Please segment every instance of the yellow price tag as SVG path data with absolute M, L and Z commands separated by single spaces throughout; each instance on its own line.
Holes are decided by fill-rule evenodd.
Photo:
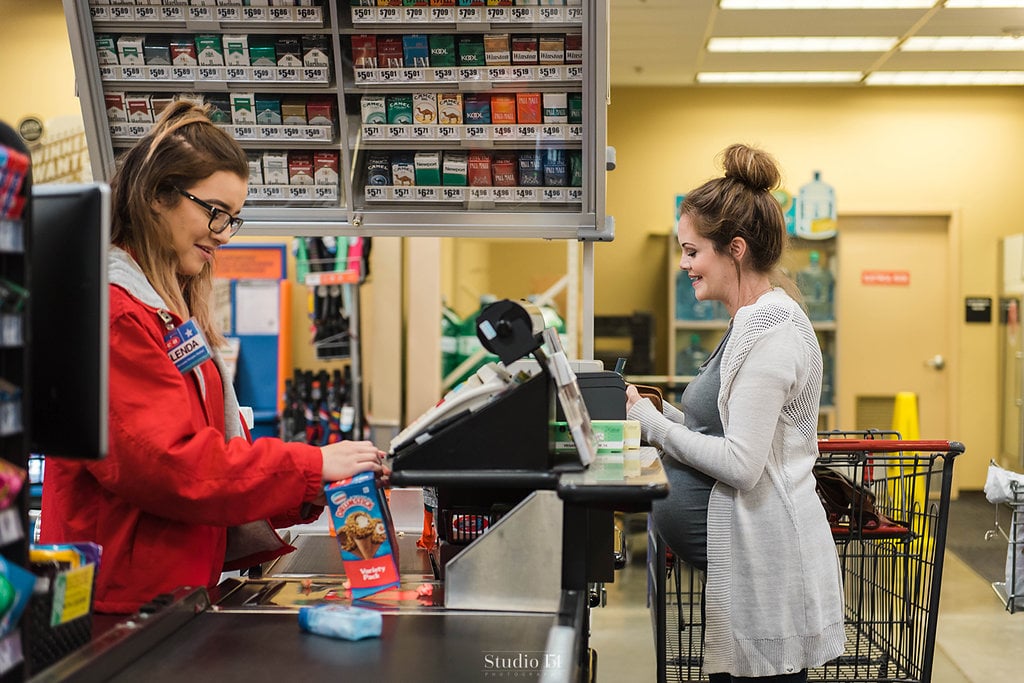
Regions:
M 87 565 L 61 573 L 54 579 L 53 588 L 54 595 L 50 621 L 50 626 L 56 626 L 87 615 L 90 611 L 91 605 L 91 595 L 94 581 L 95 563 Z

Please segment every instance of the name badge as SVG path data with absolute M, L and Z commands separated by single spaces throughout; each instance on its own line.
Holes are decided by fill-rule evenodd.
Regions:
M 213 356 L 200 330 L 192 318 L 181 325 L 173 329 L 165 335 L 165 343 L 168 357 L 182 374 L 186 373 Z

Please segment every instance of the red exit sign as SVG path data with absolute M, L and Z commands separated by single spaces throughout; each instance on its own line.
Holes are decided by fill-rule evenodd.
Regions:
M 865 285 L 908 286 L 910 283 L 910 275 L 909 271 L 893 271 L 871 270 L 864 270 L 861 275 L 861 284 Z

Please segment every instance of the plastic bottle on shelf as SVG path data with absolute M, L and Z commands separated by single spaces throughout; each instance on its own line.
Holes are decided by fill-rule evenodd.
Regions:
M 834 361 L 832 355 L 827 349 L 822 349 L 822 356 L 823 366 L 820 401 L 820 406 L 824 407 L 834 405 L 833 379 L 834 377 Z
M 809 239 L 825 239 L 835 235 L 837 214 L 834 189 L 822 181 L 820 171 L 814 171 L 813 180 L 800 188 L 796 203 L 795 232 L 797 236 Z
M 696 333 L 690 334 L 690 345 L 679 352 L 677 360 L 676 374 L 684 376 L 692 376 L 697 374 L 700 368 L 708 358 L 710 354 L 702 347 L 700 335 Z
M 697 301 L 690 279 L 685 272 L 679 270 L 677 274 L 676 289 L 676 320 L 711 320 L 715 318 L 715 302 Z
M 797 273 L 797 284 L 804 298 L 809 318 L 813 321 L 826 321 L 834 319 L 833 308 L 834 278 L 830 270 L 821 267 L 819 251 L 810 251 L 808 266 Z

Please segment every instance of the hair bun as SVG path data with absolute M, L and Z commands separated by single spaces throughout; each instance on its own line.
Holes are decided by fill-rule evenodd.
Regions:
M 723 165 L 726 178 L 736 180 L 752 190 L 766 192 L 775 189 L 780 183 L 781 175 L 775 160 L 770 154 L 754 147 L 742 144 L 732 144 L 723 151 Z

